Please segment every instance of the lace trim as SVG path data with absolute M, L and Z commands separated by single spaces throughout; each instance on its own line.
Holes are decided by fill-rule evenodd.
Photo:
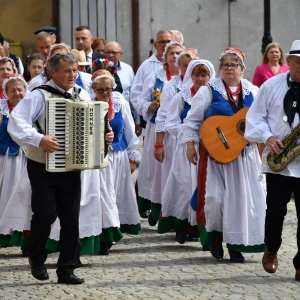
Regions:
M 0 110 L 1 114 L 2 114 L 7 117 L 9 118 L 10 115 L 7 103 L 7 99 L 4 99 L 0 100 Z
M 143 104 L 143 108 L 142 108 L 144 120 L 147 122 L 149 122 L 151 119 L 153 115 L 153 113 L 149 112 L 147 112 L 150 104 L 152 103 L 148 101 L 147 102 Z
M 188 130 L 183 133 L 182 142 L 184 143 L 191 142 L 195 141 L 193 142 L 199 142 L 200 140 L 200 138 L 198 132 L 190 130 Z
M 156 124 L 156 132 L 164 132 L 166 131 L 165 126 L 165 122 L 163 121 L 158 122 L 154 123 Z
M 123 212 L 119 210 L 119 212 L 120 224 L 124 224 L 133 225 L 140 224 L 140 216 L 138 214 L 134 213 Z
M 191 104 L 192 98 L 190 88 L 188 88 L 185 86 L 184 85 L 181 91 L 182 96 L 184 101 L 188 103 L 190 106 Z
M 79 226 L 79 235 L 80 239 L 87 237 L 100 235 L 102 231 L 102 224 L 100 223 L 91 223 L 93 224 L 88 224 L 83 226 Z M 60 226 L 57 227 L 59 228 L 56 228 L 51 231 L 50 238 L 55 240 L 58 241 L 60 240 Z
M 183 83 L 180 77 L 180 75 L 178 75 L 174 77 L 171 79 L 173 85 L 180 90 L 182 89 L 183 85 Z
M 21 232 L 25 230 L 30 230 L 30 227 L 31 219 L 24 218 L 20 218 L 6 217 L 3 216 L 1 220 L 1 223 L 0 234 L 12 234 L 13 231 L 19 231 Z
M 216 79 L 209 83 L 209 84 L 212 88 L 218 92 L 226 99 L 227 99 L 227 95 L 225 87 L 221 78 L 216 78 Z M 244 79 L 241 80 L 242 84 L 242 87 L 243 95 L 246 96 L 250 94 L 251 92 L 252 84 L 248 80 Z
M 167 72 L 163 69 L 160 69 L 156 71 L 155 74 L 156 78 L 160 79 L 162 82 L 167 82 L 166 73 Z
M 102 214 L 102 228 L 119 227 L 120 227 L 120 223 L 119 216 L 114 216 L 116 215 L 110 216 L 107 214 Z
M 127 151 L 128 159 L 133 160 L 139 161 L 141 159 L 141 155 L 139 151 L 135 149 L 132 149 L 128 150 L 127 148 Z
M 121 100 L 119 95 L 116 94 L 118 93 L 113 93 L 113 109 L 116 113 L 120 111 L 121 109 Z

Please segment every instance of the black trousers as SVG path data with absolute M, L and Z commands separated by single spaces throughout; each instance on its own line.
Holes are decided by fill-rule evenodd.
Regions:
M 60 253 L 58 261 L 58 267 L 57 274 L 59 276 L 67 272 L 72 272 L 74 266 L 78 261 L 80 253 L 79 230 L 79 216 L 81 189 L 81 184 L 80 171 L 52 173 L 45 170 L 45 165 L 28 159 L 27 166 L 29 179 L 31 184 L 32 192 L 32 196 L 31 203 L 33 214 L 31 222 L 31 234 L 29 248 L 29 258 L 36 263 L 42 263 L 46 261 L 47 255 L 45 248 L 51 229 L 51 225 L 55 220 L 57 216 L 60 221 Z
M 297 233 L 297 245 L 298 251 L 293 261 L 294 266 L 297 271 L 300 267 L 300 230 L 299 226 L 300 214 L 300 178 L 285 176 L 278 174 L 267 173 L 266 177 L 267 185 L 267 206 L 265 224 L 265 243 L 269 251 L 273 252 L 277 252 L 281 246 L 282 240 L 282 234 L 284 218 L 287 213 L 287 205 L 290 201 L 292 192 L 294 193 L 295 203 L 298 222 Z

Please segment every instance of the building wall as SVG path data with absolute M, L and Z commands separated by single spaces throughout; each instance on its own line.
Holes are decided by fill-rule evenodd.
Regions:
M 1 0 L 0 19 L 0 31 L 6 40 L 10 42 L 20 42 L 23 50 L 23 58 L 25 58 L 28 54 L 36 52 L 35 45 L 35 37 L 34 32 L 40 27 L 52 24 L 52 0 L 15 0 L 11 1 Z

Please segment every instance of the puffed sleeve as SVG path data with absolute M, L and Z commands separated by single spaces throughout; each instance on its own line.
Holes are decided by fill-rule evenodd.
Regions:
M 273 135 L 271 131 L 267 121 L 268 117 L 268 113 L 270 98 L 270 92 L 266 85 L 262 85 L 257 94 L 246 116 L 246 127 L 244 136 L 248 141 L 252 142 L 265 143 L 268 138 Z
M 150 121 L 153 115 L 153 113 L 151 112 L 147 112 L 148 108 L 151 103 L 151 96 L 153 92 L 153 88 L 155 83 L 155 73 L 151 73 L 146 79 L 144 83 L 142 92 L 139 100 L 137 104 L 137 111 L 140 116 L 141 114 L 146 122 Z
M 124 121 L 124 135 L 128 146 L 127 151 L 128 157 L 129 159 L 139 161 L 141 156 L 139 150 L 138 152 L 137 148 L 139 144 L 139 138 L 136 136 L 135 131 L 135 127 L 130 108 L 129 104 L 126 100 L 123 95 L 120 94 L 119 97 L 121 103 L 121 107 L 122 117 Z
M 160 107 L 159 107 L 155 121 L 156 127 L 156 132 L 164 132 L 166 131 L 165 126 L 165 122 L 167 115 L 168 110 L 171 100 L 176 93 L 176 89 L 172 81 L 169 81 L 169 82 L 165 84 L 160 98 Z
M 166 131 L 167 131 L 174 136 L 177 137 L 180 131 L 181 123 L 181 119 L 180 117 L 183 105 L 182 93 L 180 91 L 179 93 L 175 95 L 172 99 L 168 109 L 165 124 Z
M 204 120 L 204 115 L 208 108 L 211 102 L 211 95 L 209 90 L 207 86 L 202 86 L 195 95 L 192 99 L 191 109 L 189 111 L 186 118 L 185 117 L 184 122 L 181 127 L 183 134 L 183 142 L 199 142 L 200 138 L 199 133 L 200 128 Z

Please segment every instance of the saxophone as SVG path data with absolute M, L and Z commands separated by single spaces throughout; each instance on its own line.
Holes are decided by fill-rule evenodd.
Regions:
M 275 172 L 278 172 L 282 170 L 294 159 L 298 156 L 300 155 L 300 144 L 298 145 L 296 144 L 298 139 L 300 138 L 300 123 L 287 135 L 286 135 L 282 141 L 282 143 L 284 146 L 281 153 L 279 154 L 274 154 L 268 153 L 267 158 L 267 162 L 269 166 L 270 169 Z

